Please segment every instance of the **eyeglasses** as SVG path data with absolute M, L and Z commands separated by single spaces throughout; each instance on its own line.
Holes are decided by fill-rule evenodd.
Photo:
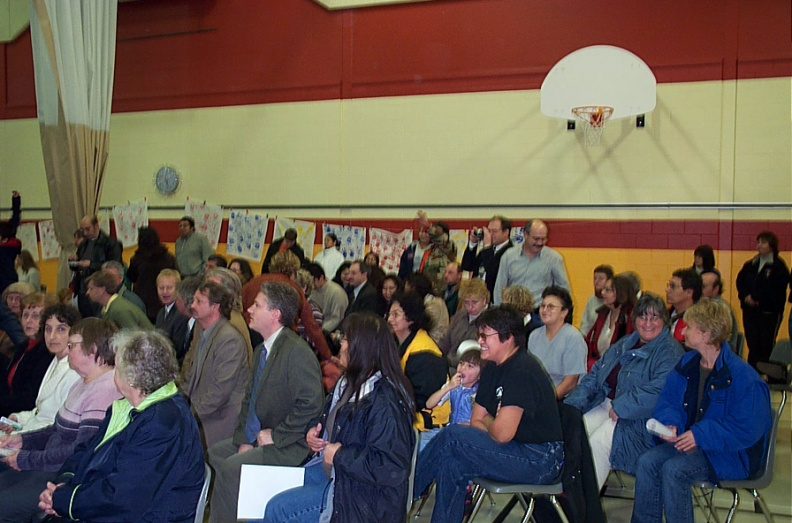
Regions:
M 675 290 L 682 287 L 682 285 L 675 283 L 677 282 L 670 281 L 667 283 L 667 287 L 672 290 Z
M 76 347 L 83 344 L 83 341 L 79 341 L 77 342 L 69 342 L 67 343 L 67 347 L 70 351 L 71 350 Z
M 397 318 L 405 316 L 405 315 L 404 311 L 400 310 L 391 310 L 388 315 L 390 317 Z
M 635 319 L 645 322 L 655 322 L 660 321 L 661 317 L 655 314 L 646 314 L 639 316 Z
M 498 332 L 488 333 L 482 332 L 478 332 L 477 335 L 477 340 L 479 339 L 483 339 L 486 341 L 489 337 L 494 336 L 499 334 Z
M 538 243 L 544 243 L 547 241 L 547 237 L 544 237 L 530 236 L 531 240 Z
M 615 292 L 614 288 L 606 286 L 602 290 L 602 292 Z
M 565 307 L 557 305 L 548 303 L 546 304 L 542 303 L 539 307 L 539 309 L 550 310 L 558 309 L 562 309 Z

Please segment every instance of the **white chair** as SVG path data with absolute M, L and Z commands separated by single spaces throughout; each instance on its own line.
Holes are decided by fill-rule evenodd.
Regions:
M 194 521 L 196 523 L 203 523 L 205 509 L 207 501 L 208 492 L 212 475 L 211 469 L 208 464 L 205 464 L 205 476 L 203 485 L 196 509 L 196 513 Z

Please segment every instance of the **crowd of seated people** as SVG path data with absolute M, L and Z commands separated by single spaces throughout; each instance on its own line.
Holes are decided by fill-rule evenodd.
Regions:
M 594 269 L 594 293 L 586 304 L 580 329 L 571 326 L 574 307 L 562 258 L 547 246 L 549 227 L 540 220 L 529 220 L 523 247 L 497 235 L 512 226 L 503 216 L 491 219 L 489 232 L 468 245 L 467 257 L 492 248 L 485 270 L 462 274 L 447 225 L 419 214 L 419 240 L 405 251 L 398 275 L 385 273 L 375 252 L 364 260 L 333 261 L 331 274 L 319 264 L 300 271 L 301 260 L 288 238 L 267 258 L 267 273 L 255 276 L 248 261 L 213 255 L 192 259 L 202 270 L 186 279 L 172 263 L 146 265 L 150 255 L 138 250 L 132 277 L 145 280 L 145 313 L 125 306 L 119 316 L 122 286 L 102 268 L 81 276 L 97 317 L 80 321 L 77 310 L 49 295 L 11 285 L 4 291 L 0 350 L 0 413 L 15 424 L 0 424 L 0 447 L 9 451 L 0 464 L 0 488 L 15 495 L 0 500 L 0 522 L 41 515 L 91 521 L 112 514 L 120 520 L 185 521 L 192 517 L 204 477 L 203 454 L 214 471 L 210 510 L 212 522 L 235 521 L 241 465 L 262 464 L 305 467 L 305 486 L 278 494 L 268 507 L 263 521 L 403 521 L 408 497 L 417 498 L 435 483 L 434 521 L 461 521 L 468 482 L 475 477 L 522 483 L 553 483 L 561 480 L 564 449 L 559 400 L 580 412 L 591 449 L 593 480 L 600 489 L 613 469 L 637 475 L 634 521 L 692 520 L 686 483 L 667 488 L 668 469 L 698 471 L 688 479 L 737 479 L 751 476 L 766 446 L 770 403 L 768 390 L 751 366 L 768 356 L 761 353 L 744 364 L 727 342 L 734 332 L 733 314 L 718 293 L 701 295 L 715 269 L 713 248 L 702 245 L 694 254 L 694 265 L 672 273 L 664 299 L 641 289 L 638 275 L 601 265 Z M 777 336 L 780 314 L 771 326 L 760 321 L 778 308 L 780 282 L 790 282 L 773 233 L 762 232 L 757 239 L 757 256 L 748 261 L 737 281 L 747 329 L 761 350 Z M 723 404 L 731 402 L 755 422 L 749 428 L 722 422 Z M 145 488 L 123 500 L 103 496 L 111 488 L 127 489 L 160 480 L 162 489 Z M 673 436 L 659 437 L 647 431 L 645 422 L 653 417 L 672 428 Z M 413 446 L 420 448 L 414 492 L 406 492 Z M 119 476 L 111 472 L 135 456 L 138 464 Z M 97 336 L 84 323 L 99 322 L 109 330 Z M 452 293 L 459 300 L 450 317 L 446 299 Z M 168 461 L 171 452 L 183 453 L 184 460 Z M 497 284 L 498 296 L 492 296 L 487 283 Z M 156 331 L 139 317 L 156 320 Z M 86 390 L 103 389 L 86 400 Z M 157 237 L 149 247 L 161 253 Z M 89 230 L 90 242 L 103 238 Z M 716 441 L 732 441 L 726 451 Z

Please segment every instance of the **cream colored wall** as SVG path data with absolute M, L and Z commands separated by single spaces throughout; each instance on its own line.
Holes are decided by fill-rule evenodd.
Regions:
M 658 108 L 647 116 L 646 129 L 636 129 L 632 118 L 608 122 L 600 148 L 585 148 L 581 130 L 566 132 L 565 121 L 545 118 L 539 111 L 539 90 L 363 99 L 116 114 L 112 117 L 110 157 L 101 205 L 110 206 L 148 196 L 150 206 L 181 206 L 186 196 L 228 206 L 397 205 L 405 209 L 357 210 L 301 209 L 290 214 L 308 217 L 410 217 L 416 207 L 450 203 L 461 208 L 442 210 L 445 217 L 487 216 L 501 205 L 623 203 L 674 202 L 789 202 L 792 198 L 792 127 L 790 123 L 790 78 L 658 85 Z M 20 188 L 28 206 L 40 207 L 49 205 L 36 122 L 28 120 L 1 120 L 0 171 L 6 185 Z M 167 162 L 184 173 L 183 187 L 170 199 L 155 193 L 152 178 L 156 169 Z M 547 217 L 616 218 L 610 210 L 544 212 Z M 680 218 L 676 211 L 653 211 L 648 218 Z M 470 212 L 464 207 L 472 202 L 489 206 Z M 151 216 L 167 218 L 178 212 L 153 211 Z M 685 214 L 702 218 L 712 213 L 692 211 Z M 780 212 L 782 219 L 792 215 L 787 209 Z

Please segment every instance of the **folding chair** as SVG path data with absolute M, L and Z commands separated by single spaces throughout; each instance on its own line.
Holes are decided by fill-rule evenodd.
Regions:
M 708 521 L 712 517 L 715 521 L 719 521 L 712 502 L 712 493 L 716 487 L 731 491 L 733 496 L 732 504 L 727 516 L 726 523 L 731 523 L 740 502 L 739 488 L 747 490 L 753 497 L 755 512 L 761 512 L 768 523 L 773 523 L 773 517 L 758 490 L 768 487 L 773 478 L 776 442 L 780 418 L 785 406 L 788 386 L 774 386 L 774 390 L 782 390 L 782 397 L 778 409 L 773 409 L 773 418 L 769 439 L 768 448 L 757 476 L 751 479 L 731 481 L 722 481 L 719 487 L 706 481 L 694 483 L 693 488 L 703 491 L 696 495 L 696 501 L 703 510 Z M 702 499 L 705 505 L 700 504 Z
M 208 492 L 211 481 L 212 473 L 211 469 L 208 464 L 205 464 L 205 476 L 203 485 L 196 509 L 196 513 L 194 523 L 203 523 L 205 509 L 207 501 Z
M 506 494 L 515 494 L 525 510 L 522 522 L 528 523 L 533 513 L 536 496 L 548 496 L 551 502 L 563 523 L 569 522 L 556 496 L 563 494 L 563 486 L 561 482 L 550 485 L 512 484 L 499 482 L 485 478 L 476 478 L 472 481 L 477 487 L 474 494 L 472 513 L 466 522 L 471 523 L 477 515 L 486 493 Z

